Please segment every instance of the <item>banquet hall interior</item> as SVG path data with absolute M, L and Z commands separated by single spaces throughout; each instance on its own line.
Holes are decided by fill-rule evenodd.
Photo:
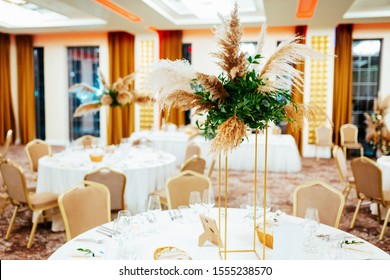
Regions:
M 319 221 L 329 235 L 317 230 L 318 243 L 331 243 L 332 234 L 345 239 L 338 245 L 347 252 L 340 257 L 326 253 L 325 258 L 390 259 L 390 113 L 390 40 L 390 2 L 382 0 L 136 0 L 0 0 L 0 260 L 37 260 L 77 258 L 80 252 L 68 253 L 79 235 L 105 237 L 105 244 L 113 242 L 115 231 L 98 233 L 104 223 L 112 226 L 120 210 L 128 210 L 138 231 L 148 230 L 134 237 L 139 247 L 146 243 L 155 254 L 143 253 L 142 258 L 156 259 L 157 249 L 166 246 L 179 246 L 196 260 L 218 255 L 218 245 L 200 247 L 198 240 L 205 220 L 178 221 L 179 217 L 193 209 L 189 194 L 197 190 L 203 198 L 210 195 L 212 202 L 198 202 L 206 206 L 194 214 L 212 215 L 217 222 L 223 209 L 245 229 L 261 252 L 267 246 L 267 253 L 276 258 L 293 258 L 276 251 L 277 238 L 288 233 L 283 222 L 276 226 L 273 253 L 261 230 L 268 215 L 276 213 L 287 220 L 304 222 L 307 208 L 318 208 Z M 275 101 L 282 115 L 270 112 L 270 118 L 255 119 L 260 113 L 250 113 L 247 119 L 261 126 L 252 126 L 235 111 L 232 118 L 217 119 L 227 112 L 228 96 L 216 101 L 218 87 L 226 84 L 226 95 L 238 78 L 248 82 L 233 71 L 221 75 L 237 57 L 224 54 L 231 42 L 237 43 L 237 51 L 249 60 L 248 69 L 273 69 L 272 59 L 288 65 L 286 72 L 303 77 L 284 79 L 289 89 L 280 94 L 271 90 L 263 94 Z M 238 139 L 231 145 L 223 142 L 239 133 L 232 130 L 223 137 L 221 128 L 232 119 L 243 125 Z M 196 229 L 190 233 L 181 233 L 192 243 L 186 247 L 169 228 Z M 158 196 L 159 216 L 150 216 L 150 198 Z M 289 102 L 303 106 L 294 107 L 296 120 L 286 112 Z M 108 191 L 108 198 L 101 199 L 94 182 Z M 286 47 L 290 46 L 308 52 L 301 57 Z M 187 78 L 186 89 L 181 91 L 179 77 Z M 264 87 L 273 77 L 265 76 L 259 87 Z M 260 108 L 269 108 L 269 99 L 262 99 Z M 217 223 L 222 237 L 228 230 Z M 262 228 L 270 230 L 277 219 L 273 216 L 271 225 Z M 199 82 L 216 83 L 208 88 Z M 209 103 L 222 110 L 209 109 Z M 157 223 L 160 232 L 152 232 Z M 72 227 L 72 221 L 82 223 Z

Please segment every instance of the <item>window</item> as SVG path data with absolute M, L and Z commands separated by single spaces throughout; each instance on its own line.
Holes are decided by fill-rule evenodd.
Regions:
M 99 63 L 99 47 L 68 47 L 68 79 L 69 87 L 75 84 L 83 82 L 96 88 L 100 88 L 98 71 Z M 87 134 L 100 137 L 100 116 L 99 112 L 94 113 L 75 118 L 73 116 L 75 109 L 82 103 L 89 102 L 98 98 L 96 95 L 89 93 L 77 91 L 78 92 L 69 92 L 69 119 L 70 123 L 69 128 L 69 136 L 70 140 L 74 140 L 82 136 Z
M 374 99 L 378 97 L 381 47 L 382 43 L 380 39 L 367 39 L 363 40 L 354 40 L 352 48 L 353 62 L 353 101 L 352 123 L 358 126 L 359 130 L 358 141 L 364 145 L 364 150 L 366 155 L 371 156 L 375 154 L 371 146 L 365 140 L 365 133 L 366 127 L 364 115 L 365 112 L 372 112 L 373 110 Z
M 43 56 L 44 52 L 42 47 L 39 48 L 34 48 L 33 52 L 34 60 L 34 85 L 35 107 L 35 111 L 36 133 L 36 138 L 41 139 L 46 139 L 45 130 L 45 103 L 44 80 L 44 71 Z
M 192 59 L 192 44 L 190 43 L 183 43 L 182 46 L 182 51 L 183 59 L 186 59 L 191 65 Z M 185 110 L 185 125 L 190 124 L 191 122 L 191 110 L 187 110 L 186 112 Z

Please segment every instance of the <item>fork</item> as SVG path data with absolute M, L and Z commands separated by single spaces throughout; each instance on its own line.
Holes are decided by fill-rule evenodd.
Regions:
M 90 237 L 92 238 L 81 238 L 75 239 L 75 241 L 88 242 L 94 242 L 100 244 L 102 244 L 104 241 L 104 239 L 98 238 L 94 238 Z

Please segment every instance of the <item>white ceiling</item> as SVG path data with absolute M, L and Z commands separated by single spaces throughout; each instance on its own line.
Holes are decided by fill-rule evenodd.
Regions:
M 140 17 L 141 21 L 137 23 L 131 21 L 105 7 L 93 0 L 28 0 L 28 2 L 36 4 L 41 8 L 56 12 L 63 16 L 58 20 L 49 19 L 36 23 L 24 21 L 28 17 L 20 17 L 14 25 L 4 23 L 5 17 L 10 17 L 10 12 L 1 5 L 4 0 L 0 0 L 0 32 L 11 33 L 32 33 L 91 31 L 116 31 L 121 30 L 136 34 L 152 32 L 149 27 L 168 30 L 181 29 L 209 29 L 220 21 L 216 18 L 200 18 L 194 15 L 182 2 L 183 0 L 112 0 L 111 2 Z M 333 27 L 341 23 L 383 23 L 390 22 L 390 0 L 319 0 L 313 16 L 310 20 L 299 20 L 295 17 L 298 0 L 238 0 L 239 8 L 239 15 L 243 26 L 260 26 L 265 20 L 269 26 L 282 26 L 305 25 L 320 27 Z M 215 15 L 219 12 L 223 13 L 224 8 L 228 7 L 228 0 L 223 0 L 223 4 L 218 6 L 218 11 L 213 11 L 212 6 L 202 9 Z M 212 0 L 192 0 L 190 1 L 209 2 Z

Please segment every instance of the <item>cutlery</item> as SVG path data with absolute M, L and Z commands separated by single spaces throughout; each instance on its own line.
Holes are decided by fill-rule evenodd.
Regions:
M 77 238 L 79 239 L 75 239 L 75 241 L 88 242 L 94 242 L 100 244 L 102 244 L 104 241 L 104 239 L 96 238 Z

